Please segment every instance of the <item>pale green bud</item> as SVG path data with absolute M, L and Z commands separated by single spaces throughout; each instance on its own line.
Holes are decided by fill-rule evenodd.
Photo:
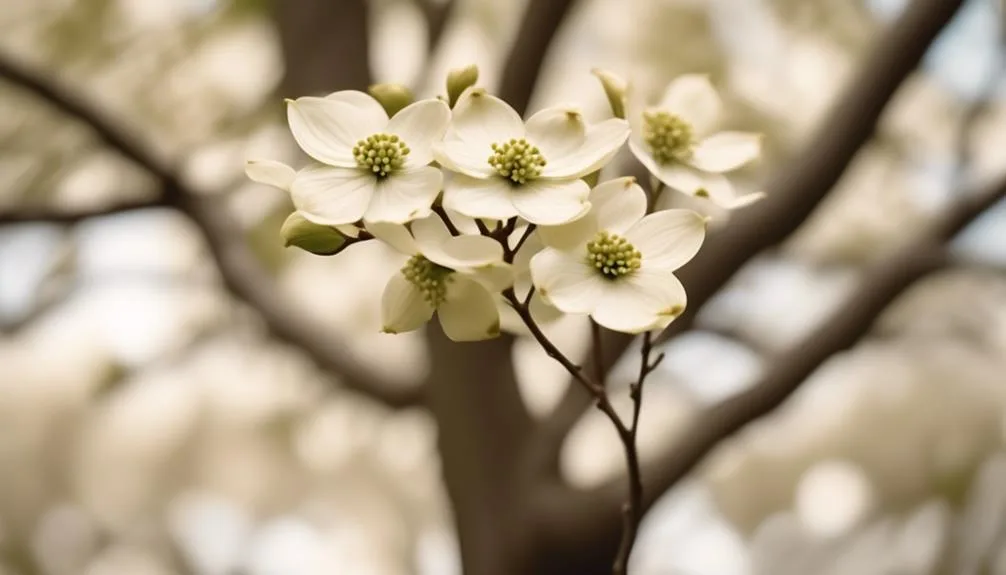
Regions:
M 449 72 L 447 82 L 448 104 L 452 109 L 462 93 L 468 88 L 475 85 L 479 76 L 478 66 L 470 65 L 466 67 L 455 69 Z
M 371 85 L 368 89 L 369 94 L 377 100 L 385 110 L 389 116 L 393 116 L 399 111 L 413 102 L 414 98 L 410 89 L 404 85 L 387 83 L 385 84 L 377 84 Z
M 286 247 L 295 246 L 316 255 L 330 256 L 339 253 L 347 244 L 347 237 L 333 227 L 316 224 L 309 221 L 298 212 L 294 212 L 284 221 L 280 232 Z
M 606 70 L 595 68 L 592 72 L 600 81 L 609 102 L 613 115 L 618 118 L 624 119 L 626 115 L 625 110 L 625 101 L 628 84 L 624 79 Z

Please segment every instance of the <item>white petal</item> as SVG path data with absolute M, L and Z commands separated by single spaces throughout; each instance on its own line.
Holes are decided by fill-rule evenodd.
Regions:
M 383 126 L 374 129 L 373 123 L 354 106 L 344 102 L 314 97 L 303 97 L 296 100 L 288 100 L 288 120 L 292 135 L 304 152 L 320 162 L 339 167 L 353 167 L 357 165 L 351 150 L 358 141 L 380 130 Z
M 489 94 L 482 87 L 465 90 L 454 107 L 450 130 L 451 135 L 478 149 L 489 149 L 491 144 L 525 136 L 525 129 L 519 114 L 504 101 Z
M 466 236 L 450 237 L 441 243 L 433 250 L 423 252 L 430 260 L 442 266 L 454 269 L 475 268 L 503 263 L 503 248 L 496 240 L 485 236 L 465 235 Z M 419 237 L 417 232 L 417 242 Z M 421 248 L 425 246 L 421 243 Z
M 668 186 L 678 191 L 694 197 L 707 198 L 718 206 L 729 210 L 746 206 L 764 197 L 762 193 L 750 194 L 739 198 L 733 186 L 727 178 L 720 174 L 701 172 L 693 168 L 679 164 L 670 164 L 660 168 L 657 177 Z
M 536 232 L 540 237 L 542 243 L 546 246 L 565 251 L 569 251 L 583 246 L 595 236 L 599 230 L 595 208 L 592 204 L 589 214 L 570 223 L 553 226 L 538 226 Z
M 527 239 L 515 255 L 513 261 L 514 283 L 514 288 L 518 297 L 524 297 L 530 288 L 531 284 L 530 262 L 533 256 L 542 250 L 544 246 L 538 233 L 536 231 L 531 237 Z
M 597 323 L 611 330 L 627 333 L 640 333 L 645 331 L 664 328 L 683 312 L 686 305 L 686 293 L 680 282 L 671 272 L 664 270 L 640 270 L 630 276 L 606 283 L 602 298 L 591 316 Z
M 574 109 L 559 107 L 554 107 L 541 110 L 532 116 L 528 121 L 526 127 L 528 140 L 534 145 L 538 147 L 546 159 L 563 157 L 573 152 L 582 146 L 586 138 L 586 127 L 581 113 Z
M 367 135 L 383 131 L 389 120 L 388 116 L 384 108 L 377 100 L 367 93 L 356 90 L 342 90 L 330 94 L 324 99 L 342 102 L 350 105 L 356 108 L 356 113 L 362 117 L 366 122 L 371 131 Z
M 389 279 L 382 296 L 381 306 L 383 331 L 389 333 L 399 333 L 411 331 L 419 328 L 431 319 L 434 312 L 433 308 L 424 298 L 421 292 L 398 271 Z
M 606 281 L 592 266 L 587 265 L 585 252 L 563 252 L 550 248 L 546 248 L 531 258 L 530 268 L 533 282 L 544 300 L 565 313 L 591 313 L 600 301 Z
M 447 227 L 438 215 L 431 215 L 427 217 L 413 221 L 411 225 L 411 231 L 420 250 L 425 255 L 428 251 L 439 250 L 441 245 L 451 238 L 451 234 Z
M 476 268 L 470 268 L 463 271 L 464 275 L 478 282 L 486 288 L 489 292 L 496 294 L 514 285 L 514 267 L 510 264 L 503 262 L 495 262 Z
M 361 229 L 355 225 L 351 224 L 343 224 L 334 226 L 339 232 L 348 237 L 356 238 L 359 236 Z
M 303 169 L 298 173 L 291 186 L 291 196 L 295 208 L 303 214 L 306 219 L 321 225 L 336 225 L 352 223 L 361 220 L 375 194 L 376 179 L 370 173 L 356 169 L 319 166 L 314 166 Z
M 447 298 L 438 308 L 438 317 L 445 333 L 451 340 L 460 342 L 485 340 L 495 337 L 500 334 L 500 319 L 493 297 L 481 284 L 455 273 L 448 287 Z
M 625 237 L 642 255 L 643 268 L 664 269 L 670 271 L 676 270 L 692 259 L 698 252 L 704 240 L 706 225 L 706 219 L 692 210 L 682 209 L 672 209 L 649 214 L 626 232 Z
M 408 229 L 403 225 L 384 222 L 366 222 L 366 228 L 369 233 L 379 240 L 383 241 L 396 250 L 408 256 L 419 254 L 420 250 Z
M 636 182 L 633 177 L 624 177 L 606 181 L 592 189 L 588 198 L 592 206 L 591 212 L 596 216 L 598 229 L 622 235 L 631 227 L 643 218 L 647 210 L 647 194 Z
M 402 223 L 429 216 L 432 212 L 431 207 L 441 189 L 443 174 L 438 168 L 425 166 L 397 172 L 378 182 L 371 202 L 364 217 L 369 221 L 380 222 Z
M 616 118 L 610 118 L 589 127 L 583 144 L 578 148 L 561 156 L 553 158 L 546 156 L 547 163 L 542 172 L 542 178 L 578 178 L 598 170 L 610 161 L 629 137 L 630 131 L 628 123 L 624 120 Z
M 253 181 L 275 187 L 288 192 L 296 174 L 295 170 L 289 166 L 281 162 L 266 160 L 250 160 L 246 162 L 245 171 L 246 175 Z
M 532 297 L 529 303 L 529 310 L 534 320 L 540 325 L 553 322 L 561 318 L 564 314 L 559 309 L 551 305 L 545 301 L 540 294 L 536 292 Z
M 696 137 L 701 137 L 709 133 L 714 128 L 720 117 L 722 109 L 722 103 L 717 92 L 706 75 L 696 74 L 681 75 L 669 84 L 658 107 L 675 115 L 690 124 Z
M 502 178 L 496 177 L 484 180 L 472 178 L 458 174 L 451 178 L 447 183 L 443 198 L 443 207 L 473 218 L 486 218 L 496 220 L 506 220 L 519 214 L 511 199 L 512 186 Z
M 399 111 L 390 121 L 387 126 L 386 132 L 400 136 L 410 148 L 410 153 L 406 158 L 409 166 L 421 166 L 429 164 L 433 159 L 432 145 L 442 139 L 450 120 L 450 110 L 445 102 L 435 99 L 427 99 L 415 102 Z
M 661 166 L 652 155 L 650 151 L 645 144 L 638 139 L 634 133 L 628 143 L 630 151 L 643 166 L 649 172 L 653 175 L 659 177 Z
M 456 139 L 448 139 L 434 143 L 432 149 L 433 156 L 437 163 L 451 171 L 474 178 L 484 179 L 495 177 L 496 173 L 488 161 L 493 152 L 488 146 L 478 146 Z
M 708 172 L 726 172 L 738 168 L 760 156 L 762 138 L 758 134 L 739 132 L 721 132 L 703 140 L 694 148 L 693 155 L 689 161 L 695 167 Z
M 515 188 L 510 195 L 512 201 L 520 216 L 532 223 L 542 225 L 557 225 L 571 222 L 586 215 L 591 205 L 587 200 L 590 188 L 583 180 L 550 181 L 539 179 Z

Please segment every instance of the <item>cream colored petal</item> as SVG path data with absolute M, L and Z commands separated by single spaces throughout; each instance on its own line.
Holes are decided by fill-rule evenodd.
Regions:
M 686 74 L 678 77 L 669 84 L 660 103 L 659 108 L 676 115 L 691 125 L 694 135 L 700 138 L 710 133 L 719 121 L 722 113 L 722 102 L 716 90 L 711 83 L 708 76 L 699 74 Z
M 664 270 L 640 270 L 630 276 L 609 282 L 604 287 L 603 294 L 591 316 L 597 323 L 611 330 L 626 333 L 635 333 L 664 328 L 683 312 L 687 303 L 685 291 L 679 280 L 671 272 Z
M 694 211 L 685 209 L 672 209 L 649 214 L 626 232 L 625 237 L 642 255 L 642 264 L 644 268 L 662 269 L 673 271 L 679 268 L 692 259 L 698 252 L 705 238 L 706 221 L 704 217 Z
M 303 169 L 298 173 L 291 186 L 291 198 L 296 209 L 303 214 L 306 219 L 317 224 L 333 226 L 352 223 L 361 220 L 375 194 L 376 179 L 369 173 L 356 169 L 341 168 L 322 166 L 313 166 Z
M 348 237 L 355 238 L 359 236 L 361 229 L 355 225 L 351 224 L 343 224 L 334 226 L 339 232 Z
M 435 142 L 432 147 L 433 158 L 445 168 L 453 172 L 474 178 L 485 179 L 497 176 L 496 172 L 489 163 L 489 158 L 493 153 L 490 147 L 476 146 L 457 139 L 446 139 L 439 142 Z
M 473 178 L 458 174 L 451 178 L 447 183 L 443 198 L 443 207 L 472 218 L 486 218 L 496 220 L 506 220 L 519 214 L 511 199 L 512 187 L 508 182 L 499 177 L 482 180 Z
M 433 159 L 433 144 L 443 138 L 450 120 L 450 110 L 445 102 L 435 99 L 428 99 L 415 102 L 399 111 L 388 123 L 386 132 L 400 136 L 411 150 L 406 158 L 408 166 L 423 166 L 429 164 Z
M 489 94 L 483 88 L 470 88 L 463 93 L 454 108 L 449 133 L 466 143 L 479 149 L 489 149 L 493 143 L 506 141 L 512 138 L 523 138 L 525 134 L 524 125 L 519 115 L 504 101 Z
M 523 298 L 527 293 L 531 286 L 531 281 L 530 262 L 533 256 L 542 250 L 544 246 L 538 233 L 536 231 L 532 236 L 528 238 L 514 256 L 513 264 L 514 282 L 514 288 L 515 292 L 518 296 Z
M 292 135 L 302 150 L 317 161 L 333 166 L 350 168 L 357 166 L 352 150 L 358 141 L 380 130 L 383 126 L 374 129 L 372 123 L 353 106 L 344 102 L 314 97 L 304 97 L 287 101 L 288 120 Z
M 691 167 L 679 164 L 672 164 L 661 168 L 657 175 L 660 180 L 671 188 L 694 197 L 707 198 L 719 207 L 730 210 L 737 209 L 751 204 L 761 199 L 765 195 L 759 192 L 739 197 L 730 181 L 721 174 L 702 172 Z
M 420 250 L 412 235 L 404 225 L 384 222 L 366 222 L 365 226 L 368 232 L 373 235 L 376 239 L 383 241 L 396 250 L 406 255 L 410 256 L 419 254 Z
M 532 223 L 540 225 L 556 225 L 568 223 L 585 216 L 589 212 L 590 205 L 587 199 L 590 190 L 588 185 L 581 180 L 550 181 L 539 179 L 514 188 L 510 194 L 511 201 L 521 217 Z
M 443 173 L 435 167 L 425 166 L 395 173 L 384 179 L 378 181 L 373 198 L 366 211 L 365 217 L 368 221 L 377 222 L 403 223 L 428 216 L 432 213 L 431 207 L 441 189 Z
M 602 297 L 606 280 L 586 263 L 586 252 L 563 252 L 550 248 L 546 248 L 532 257 L 530 266 L 533 283 L 546 302 L 567 313 L 589 313 L 593 311 Z
M 356 90 L 343 90 L 329 94 L 325 99 L 342 102 L 352 106 L 356 109 L 356 114 L 362 118 L 370 129 L 367 135 L 383 131 L 389 120 L 387 113 L 381 104 L 369 94 Z
M 629 139 L 628 145 L 631 152 L 644 167 L 649 172 L 653 175 L 659 177 L 661 167 L 644 143 L 640 141 L 634 136 Z
M 415 330 L 422 326 L 432 318 L 434 311 L 433 307 L 425 300 L 421 292 L 399 272 L 390 278 L 382 296 L 381 308 L 383 331 L 387 333 L 401 333 Z
M 701 141 L 694 149 L 689 163 L 698 169 L 708 172 L 727 172 L 738 168 L 754 160 L 760 155 L 762 138 L 759 134 L 739 132 L 720 132 Z
M 581 113 L 577 110 L 566 107 L 552 107 L 539 111 L 530 118 L 527 123 L 527 139 L 540 150 L 546 159 L 563 157 L 579 149 L 585 141 L 587 129 Z
M 455 273 L 448 287 L 446 300 L 439 306 L 437 315 L 444 331 L 448 338 L 455 342 L 479 341 L 496 337 L 500 332 L 500 319 L 496 304 L 491 294 L 481 284 Z
M 514 285 L 514 270 L 512 265 L 502 262 L 493 262 L 479 267 L 465 269 L 462 273 L 466 276 L 478 282 L 482 285 L 489 291 L 493 293 L 498 293 Z
M 536 232 L 545 246 L 567 251 L 582 247 L 594 237 L 600 229 L 597 220 L 597 214 L 593 206 L 587 215 L 570 223 L 553 226 L 538 226 Z
M 495 240 L 486 236 L 465 235 L 456 237 L 451 237 L 437 245 L 435 249 L 424 252 L 430 260 L 442 266 L 453 269 L 474 268 L 503 263 L 503 247 Z
M 647 210 L 647 194 L 636 182 L 631 176 L 609 180 L 598 185 L 590 192 L 589 199 L 592 205 L 591 213 L 596 215 L 598 229 L 604 230 L 621 235 L 643 218 Z
M 547 164 L 542 171 L 542 177 L 556 179 L 579 178 L 595 171 L 607 164 L 617 153 L 629 136 L 630 132 L 628 121 L 616 118 L 611 118 L 593 125 L 588 128 L 584 142 L 581 146 L 565 154 L 554 157 L 546 157 Z
M 245 173 L 253 181 L 278 188 L 285 191 L 289 191 L 291 185 L 296 176 L 296 171 L 289 166 L 281 162 L 268 160 L 248 160 L 245 166 Z

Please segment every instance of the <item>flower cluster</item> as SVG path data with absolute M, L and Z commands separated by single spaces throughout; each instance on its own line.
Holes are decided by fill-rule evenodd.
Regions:
M 686 294 L 673 272 L 697 254 L 705 235 L 706 219 L 689 209 L 652 210 L 664 187 L 733 209 L 749 204 L 760 195 L 738 196 L 724 174 L 758 157 L 760 138 L 739 132 L 714 133 L 721 103 L 705 76 L 689 75 L 673 81 L 658 106 L 643 106 L 620 80 L 609 74 L 600 74 L 614 117 L 591 124 L 575 107 L 548 107 L 525 120 L 507 103 L 475 85 L 478 73 L 472 67 L 450 74 L 446 97 L 414 101 L 403 88 L 373 87 L 369 94 L 350 90 L 287 101 L 289 128 L 299 147 L 315 161 L 300 170 L 269 160 L 249 161 L 245 170 L 251 179 L 289 191 L 295 210 L 282 229 L 286 242 L 317 254 L 332 255 L 359 241 L 379 240 L 402 254 L 402 268 L 389 279 L 381 299 L 384 330 L 393 334 L 418 329 L 436 315 L 446 335 L 455 341 L 474 341 L 496 336 L 500 331 L 500 314 L 518 310 L 526 321 L 548 321 L 564 313 L 589 315 L 596 323 L 618 332 L 637 333 L 665 327 L 686 308 Z M 628 176 L 590 185 L 626 144 L 654 178 L 649 193 Z

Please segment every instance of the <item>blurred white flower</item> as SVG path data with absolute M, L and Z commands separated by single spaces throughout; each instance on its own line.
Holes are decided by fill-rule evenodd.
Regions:
M 368 231 L 402 253 L 410 257 L 402 269 L 389 280 L 382 298 L 382 318 L 385 332 L 398 333 L 415 330 L 428 322 L 436 311 L 446 336 L 455 341 L 475 341 L 495 337 L 500 331 L 499 315 L 491 292 L 499 292 L 513 283 L 512 267 L 503 262 L 503 247 L 493 239 L 482 236 L 452 236 L 440 217 L 433 216 L 412 222 L 411 231 L 404 226 L 392 224 L 369 224 Z
M 761 149 L 761 135 L 729 131 L 713 133 L 722 114 L 722 102 L 706 75 L 689 74 L 681 76 L 669 84 L 658 106 L 647 106 L 630 95 L 628 116 L 632 129 L 629 145 L 632 152 L 648 171 L 669 187 L 691 196 L 707 197 L 719 206 L 730 209 L 746 206 L 763 197 L 762 192 L 737 197 L 733 186 L 723 174 L 736 169 L 757 158 Z
M 620 178 L 603 183 L 592 190 L 589 197 L 592 208 L 581 220 L 565 226 L 539 228 L 547 247 L 531 259 L 531 273 L 534 284 L 545 300 L 566 313 L 589 314 L 597 323 L 616 331 L 636 333 L 665 327 L 684 310 L 687 301 L 684 289 L 673 272 L 693 258 L 704 240 L 706 220 L 691 210 L 668 210 L 645 216 L 647 203 L 646 194 L 632 178 Z
M 405 107 L 391 118 L 373 97 L 359 91 L 339 91 L 324 98 L 304 97 L 288 101 L 288 120 L 293 137 L 305 153 L 324 165 L 310 166 L 300 171 L 289 184 L 294 206 L 308 219 L 320 225 L 350 224 L 362 219 L 375 222 L 402 223 L 429 215 L 432 203 L 441 190 L 443 179 L 441 171 L 428 165 L 432 159 L 432 145 L 442 137 L 450 119 L 450 110 L 444 102 L 434 99 L 422 100 Z M 271 165 L 271 176 L 290 177 L 288 172 L 280 174 L 281 169 Z
M 447 181 L 444 192 L 444 206 L 467 216 L 503 221 L 518 216 L 536 224 L 556 225 L 575 220 L 586 212 L 589 186 L 579 178 L 599 169 L 613 157 L 628 137 L 629 129 L 625 120 L 612 118 L 588 127 L 579 111 L 562 107 L 549 108 L 535 114 L 525 124 L 518 113 L 502 100 L 490 95 L 483 89 L 469 89 L 462 95 L 454 109 L 452 123 L 444 140 L 433 148 L 438 163 L 457 174 Z

